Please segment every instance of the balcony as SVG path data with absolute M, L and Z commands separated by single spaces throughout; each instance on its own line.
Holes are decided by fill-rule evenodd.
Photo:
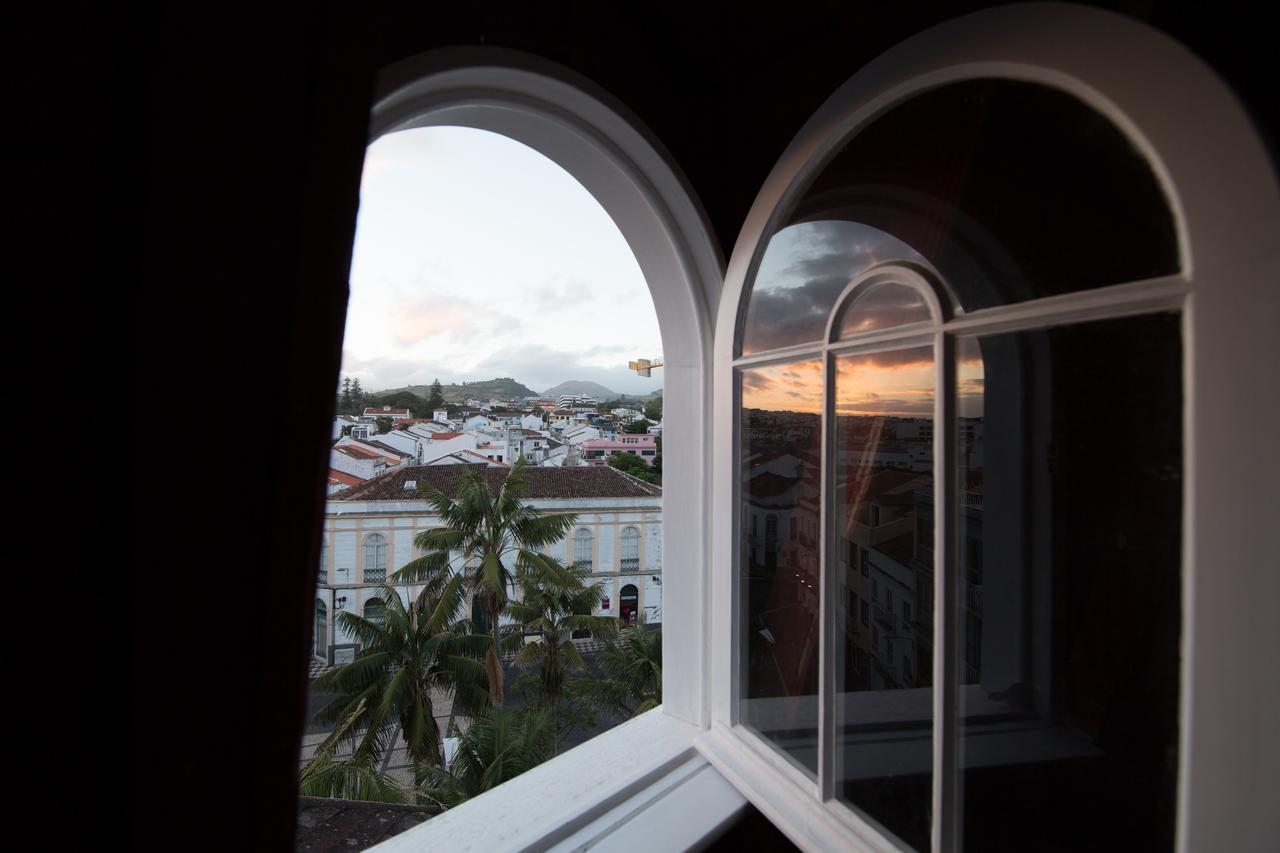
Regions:
M 638 556 L 637 558 L 622 558 L 620 561 L 620 570 L 623 572 L 638 572 L 640 568 Z
M 974 584 L 968 581 L 964 581 L 964 596 L 965 606 L 974 613 L 979 615 L 982 613 L 983 601 L 983 588 L 981 584 Z

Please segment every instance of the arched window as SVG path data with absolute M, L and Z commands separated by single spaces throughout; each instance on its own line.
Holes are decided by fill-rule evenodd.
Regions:
M 328 651 L 327 608 L 322 600 L 316 599 L 315 616 L 314 653 L 316 657 L 327 659 Z
M 591 572 L 593 565 L 593 534 L 589 529 L 580 528 L 575 531 L 573 539 L 573 565 L 577 568 Z
M 1257 229 L 1239 219 L 1231 236 L 1211 224 L 1226 207 L 1198 162 L 1136 84 L 1119 82 L 1136 51 L 1155 67 L 1190 67 L 1188 58 L 1136 26 L 1109 41 L 1107 63 L 1063 45 L 1046 18 L 1101 32 L 1104 21 L 1066 9 L 984 13 L 906 44 L 840 90 L 797 138 L 762 191 L 731 264 L 718 334 L 727 393 L 717 428 L 737 435 L 719 464 L 742 510 L 723 513 L 736 541 L 722 555 L 733 648 L 717 714 L 744 751 L 786 757 L 778 775 L 810 798 L 795 826 L 812 839 L 881 839 L 913 849 L 995 849 L 1050 837 L 1065 849 L 1089 846 L 1091 828 L 1115 822 L 1144 828 L 1110 841 L 1121 847 L 1173 848 L 1179 819 L 1182 751 L 1196 744 L 1178 728 L 1188 672 L 1194 695 L 1206 695 L 1218 672 L 1188 666 L 1186 588 L 1194 577 L 1190 531 L 1226 541 L 1211 513 L 1187 514 L 1193 466 L 1205 477 L 1205 447 L 1187 427 L 1221 417 L 1189 394 L 1210 345 L 1223 382 L 1249 359 L 1203 319 L 1204 298 L 1236 323 L 1223 295 L 1232 265 L 1219 241 L 1229 238 L 1259 282 Z M 1265 173 L 1248 125 L 1223 108 L 1242 156 Z M 1039 735 L 1015 746 L 1007 723 L 1016 719 Z M 771 559 L 775 517 L 788 527 L 787 544 Z M 1214 161 L 1236 174 L 1235 192 L 1249 192 L 1245 170 Z M 763 554 L 753 525 L 756 513 L 767 514 Z M 1124 796 L 1110 798 L 1107 779 L 1127 778 Z M 1140 113 L 1167 149 L 1142 136 Z M 991 35 L 1003 25 L 1019 32 L 1017 43 Z M 1265 291 L 1251 283 L 1239 289 L 1261 300 Z
M 385 618 L 386 606 L 382 599 L 377 597 L 369 599 L 364 605 L 363 610 L 363 618 L 368 621 L 376 625 L 382 625 Z
M 640 532 L 637 528 L 629 526 L 623 529 L 622 534 L 620 567 L 622 571 L 627 572 L 639 571 L 640 565 Z
M 367 536 L 364 541 L 364 573 L 363 577 L 365 583 L 382 583 L 386 581 L 387 561 L 387 542 L 385 537 L 377 532 Z

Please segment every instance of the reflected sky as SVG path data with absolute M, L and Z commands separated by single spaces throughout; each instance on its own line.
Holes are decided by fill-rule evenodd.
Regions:
M 905 324 L 931 320 L 929 309 L 920 293 L 911 287 L 892 283 L 878 285 L 865 292 L 850 305 L 841 321 L 839 337 L 844 338 L 857 333 L 886 329 Z
M 771 237 L 752 286 L 742 338 L 742 355 L 821 340 L 830 314 L 839 295 L 851 280 L 877 264 L 893 260 L 903 260 L 926 263 L 920 255 L 904 242 L 883 231 L 860 223 L 840 220 L 819 220 L 788 225 Z

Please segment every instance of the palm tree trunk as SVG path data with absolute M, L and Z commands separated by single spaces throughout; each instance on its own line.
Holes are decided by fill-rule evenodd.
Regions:
M 495 707 L 501 708 L 504 702 L 503 675 L 499 650 L 499 642 L 498 613 L 490 612 L 491 646 L 486 658 L 486 668 L 488 672 L 491 701 Z

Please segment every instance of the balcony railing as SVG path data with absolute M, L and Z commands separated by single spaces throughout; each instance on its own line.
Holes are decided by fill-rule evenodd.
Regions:
M 975 584 L 965 581 L 964 584 L 965 606 L 977 614 L 981 614 L 983 605 L 983 587 L 979 584 Z
M 638 572 L 640 567 L 639 563 L 640 563 L 638 556 L 637 558 L 621 558 L 620 563 L 621 571 L 626 572 Z

